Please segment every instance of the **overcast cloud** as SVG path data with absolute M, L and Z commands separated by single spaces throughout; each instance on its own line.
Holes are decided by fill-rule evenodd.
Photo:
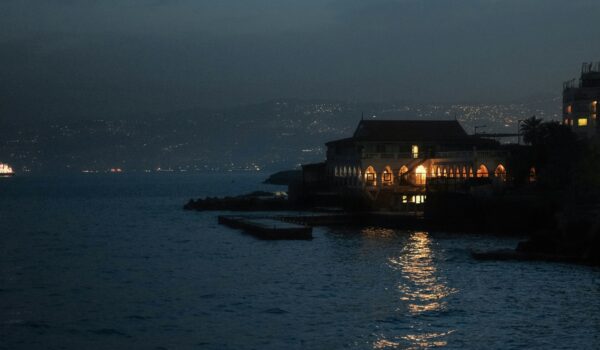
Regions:
M 562 81 L 574 77 L 583 61 L 600 60 L 600 26 L 598 20 L 600 0 L 324 0 L 176 0 L 172 1 L 112 0 L 91 1 L 81 0 L 1 0 L 0 8 L 0 117 L 31 118 L 65 116 L 85 118 L 103 116 L 110 117 L 194 107 L 221 107 L 285 97 L 377 101 L 450 102 L 495 102 L 526 98 L 530 96 L 559 94 Z

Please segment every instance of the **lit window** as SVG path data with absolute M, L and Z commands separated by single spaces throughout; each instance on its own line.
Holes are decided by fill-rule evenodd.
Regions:
M 412 154 L 413 158 L 418 158 L 419 156 L 419 150 L 418 145 L 413 145 L 412 148 Z
M 386 171 L 383 175 L 383 179 L 386 183 L 387 182 L 391 181 L 391 174 L 387 172 Z
M 419 204 L 423 204 L 425 201 L 425 196 L 423 195 L 413 195 L 415 196 L 411 196 L 411 198 L 410 202 L 412 203 Z
M 477 172 L 477 177 L 480 178 L 487 178 L 489 173 L 488 174 L 488 170 L 486 166 L 482 164 L 478 169 Z
M 570 105 L 569 104 L 566 108 L 566 112 L 567 114 L 571 114 L 572 112 L 572 106 Z
M 377 184 L 377 175 L 373 167 L 371 166 L 369 166 L 365 171 L 365 176 L 366 184 L 369 186 L 376 186 Z
M 569 125 L 570 123 L 568 118 L 567 117 L 564 121 L 564 123 L 565 125 Z
M 591 105 L 591 112 L 593 113 L 597 113 L 597 107 L 598 101 L 593 101 Z
M 416 184 L 419 185 L 425 185 L 426 183 L 427 173 L 427 169 L 422 165 L 420 165 L 416 168 L 415 172 Z
M 579 127 L 584 127 L 588 125 L 588 119 L 586 118 L 578 118 L 578 119 L 577 123 Z

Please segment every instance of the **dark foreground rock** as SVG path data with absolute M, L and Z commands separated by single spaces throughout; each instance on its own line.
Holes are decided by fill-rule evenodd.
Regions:
M 564 255 L 557 253 L 552 253 L 554 254 L 547 253 L 523 251 L 519 250 L 507 249 L 505 250 L 483 251 L 472 251 L 470 255 L 477 260 L 486 261 L 508 261 L 512 260 L 517 261 L 535 261 L 558 262 L 568 263 L 587 264 L 591 263 L 575 255 Z
M 554 228 L 538 231 L 526 241 L 520 242 L 515 250 L 509 250 L 482 252 L 472 252 L 473 257 L 480 260 L 535 260 L 574 263 L 600 266 L 600 206 L 595 204 L 586 206 L 582 205 L 568 206 L 562 211 L 556 214 L 555 220 L 557 224 Z

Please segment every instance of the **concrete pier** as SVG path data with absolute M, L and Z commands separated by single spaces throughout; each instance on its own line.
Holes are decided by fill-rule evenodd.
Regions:
M 312 233 L 312 227 L 293 223 L 285 222 L 270 218 L 257 218 L 238 216 L 219 216 L 218 219 L 219 224 L 225 225 L 234 228 L 241 229 L 261 239 L 280 240 L 308 240 L 313 238 Z

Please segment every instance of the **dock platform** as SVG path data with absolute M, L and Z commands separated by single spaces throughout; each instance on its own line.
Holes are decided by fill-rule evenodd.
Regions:
M 258 218 L 239 216 L 219 216 L 218 219 L 219 224 L 225 225 L 234 228 L 243 230 L 261 239 L 280 240 L 308 240 L 313 238 L 312 233 L 312 227 L 288 222 L 284 222 L 273 218 Z

